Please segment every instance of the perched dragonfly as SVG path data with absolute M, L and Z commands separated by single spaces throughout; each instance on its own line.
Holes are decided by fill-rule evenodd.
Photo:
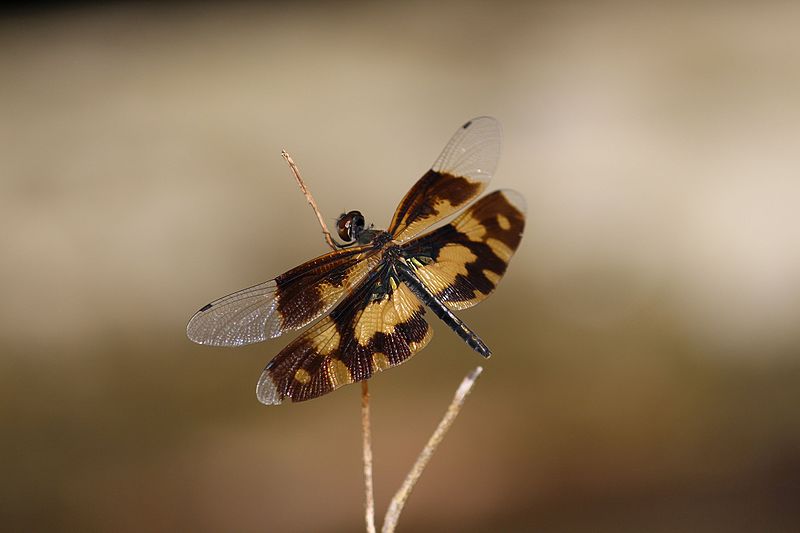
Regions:
M 196 343 L 217 346 L 238 346 L 263 341 L 318 321 L 271 360 L 262 373 L 256 388 L 258 400 L 269 405 L 316 398 L 347 384 L 368 379 L 374 374 L 405 361 L 428 344 L 434 331 L 424 318 L 426 307 L 483 357 L 492 355 L 487 345 L 453 312 L 473 306 L 487 297 L 495 288 L 520 242 L 524 226 L 525 201 L 517 191 L 497 190 L 472 203 L 488 185 L 499 158 L 501 131 L 498 121 L 489 117 L 478 117 L 459 127 L 432 167 L 402 199 L 387 230 L 368 228 L 360 211 L 350 211 L 337 218 L 338 249 L 306 262 L 274 279 L 233 293 L 203 306 L 188 322 L 187 336 Z M 417 237 L 423 231 L 470 206 L 450 222 Z

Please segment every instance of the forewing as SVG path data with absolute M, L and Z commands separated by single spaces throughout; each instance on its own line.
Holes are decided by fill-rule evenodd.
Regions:
M 519 245 L 524 227 L 525 201 L 519 193 L 509 190 L 498 190 L 484 197 L 450 223 L 404 245 L 405 254 L 417 260 L 411 262 L 418 277 L 439 300 L 452 310 L 468 308 L 485 299 L 494 289 L 505 272 L 511 258 Z
M 434 332 L 424 318 L 425 308 L 407 286 L 400 284 L 394 288 L 381 285 L 382 276 L 378 271 L 363 281 L 328 315 L 280 352 L 264 369 L 257 385 L 257 398 L 266 405 L 281 404 L 284 400 L 299 401 L 313 399 L 347 384 L 368 379 L 377 372 L 404 362 L 428 343 Z
M 187 326 L 187 335 L 195 343 L 218 346 L 239 346 L 253 343 L 276 337 L 289 330 L 301 328 L 320 316 L 334 305 L 346 291 L 359 282 L 379 260 L 372 247 L 361 247 L 334 251 L 307 262 L 269 281 L 234 293 L 214 301 L 201 308 L 190 320 Z
M 397 241 L 405 241 L 439 221 L 461 209 L 478 196 L 485 188 L 494 173 L 500 153 L 501 131 L 499 123 L 491 117 L 478 117 L 464 124 L 453 136 L 433 166 L 409 191 L 398 206 L 388 230 Z

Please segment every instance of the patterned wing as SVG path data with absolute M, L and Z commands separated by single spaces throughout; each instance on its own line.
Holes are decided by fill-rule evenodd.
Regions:
M 519 245 L 524 227 L 525 201 L 519 193 L 509 190 L 500 190 L 487 195 L 450 223 L 404 245 L 404 250 L 408 257 L 416 259 L 410 262 L 419 278 L 437 298 L 452 310 L 468 308 L 485 299 L 494 289 L 505 272 L 511 258 Z
M 374 373 L 404 362 L 428 343 L 434 331 L 424 319 L 425 308 L 407 286 L 388 280 L 386 274 L 389 267 L 385 266 L 361 282 L 332 312 L 286 347 L 266 366 L 257 385 L 257 398 L 266 405 L 281 404 L 284 400 L 301 401 L 312 399 L 332 391 L 344 385 L 370 378 Z
M 464 124 L 453 136 L 433 166 L 409 191 L 398 206 L 388 230 L 398 242 L 405 241 L 444 218 L 458 211 L 479 195 L 485 188 L 494 173 L 500 153 L 501 131 L 499 123 L 491 117 L 478 117 Z
M 334 251 L 307 262 L 267 282 L 236 292 L 205 305 L 190 320 L 187 326 L 187 336 L 196 343 L 217 346 L 239 346 L 253 343 L 276 337 L 287 331 L 301 328 L 320 316 L 334 305 L 346 291 L 356 284 L 377 264 L 379 257 L 370 246 Z

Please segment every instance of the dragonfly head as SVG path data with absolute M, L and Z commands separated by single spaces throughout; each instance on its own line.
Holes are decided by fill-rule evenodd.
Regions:
M 365 229 L 365 219 L 359 211 L 350 211 L 339 216 L 336 222 L 337 231 L 340 238 L 347 243 L 357 241 Z

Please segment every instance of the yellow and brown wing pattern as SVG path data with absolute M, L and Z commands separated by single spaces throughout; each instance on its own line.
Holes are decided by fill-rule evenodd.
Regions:
M 409 256 L 416 275 L 435 297 L 449 308 L 455 310 L 471 307 L 486 298 L 494 289 L 506 270 L 510 260 L 519 245 L 524 227 L 525 201 L 519 193 L 509 190 L 498 190 L 486 196 L 471 206 L 451 223 L 407 243 L 403 247 L 405 253 Z
M 492 177 L 500 154 L 501 132 L 499 123 L 491 117 L 478 117 L 464 124 L 453 136 L 430 170 L 417 181 L 400 203 L 387 230 L 397 242 L 406 241 L 430 226 L 463 208 L 483 191 Z
M 424 318 L 425 309 L 419 300 L 408 287 L 387 275 L 390 265 L 386 264 L 360 283 L 332 312 L 286 347 L 265 367 L 257 386 L 257 396 L 261 402 L 270 405 L 281 403 L 286 400 L 301 401 L 312 399 L 332 391 L 346 384 L 368 379 L 376 372 L 402 363 L 424 347 L 432 337 L 433 331 Z
M 187 336 L 196 343 L 217 346 L 239 346 L 253 343 L 276 337 L 287 331 L 301 328 L 325 313 L 352 287 L 360 281 L 377 263 L 379 258 L 373 247 L 365 246 L 331 252 L 307 262 L 269 281 L 236 292 L 207 304 L 192 317 L 187 326 Z

